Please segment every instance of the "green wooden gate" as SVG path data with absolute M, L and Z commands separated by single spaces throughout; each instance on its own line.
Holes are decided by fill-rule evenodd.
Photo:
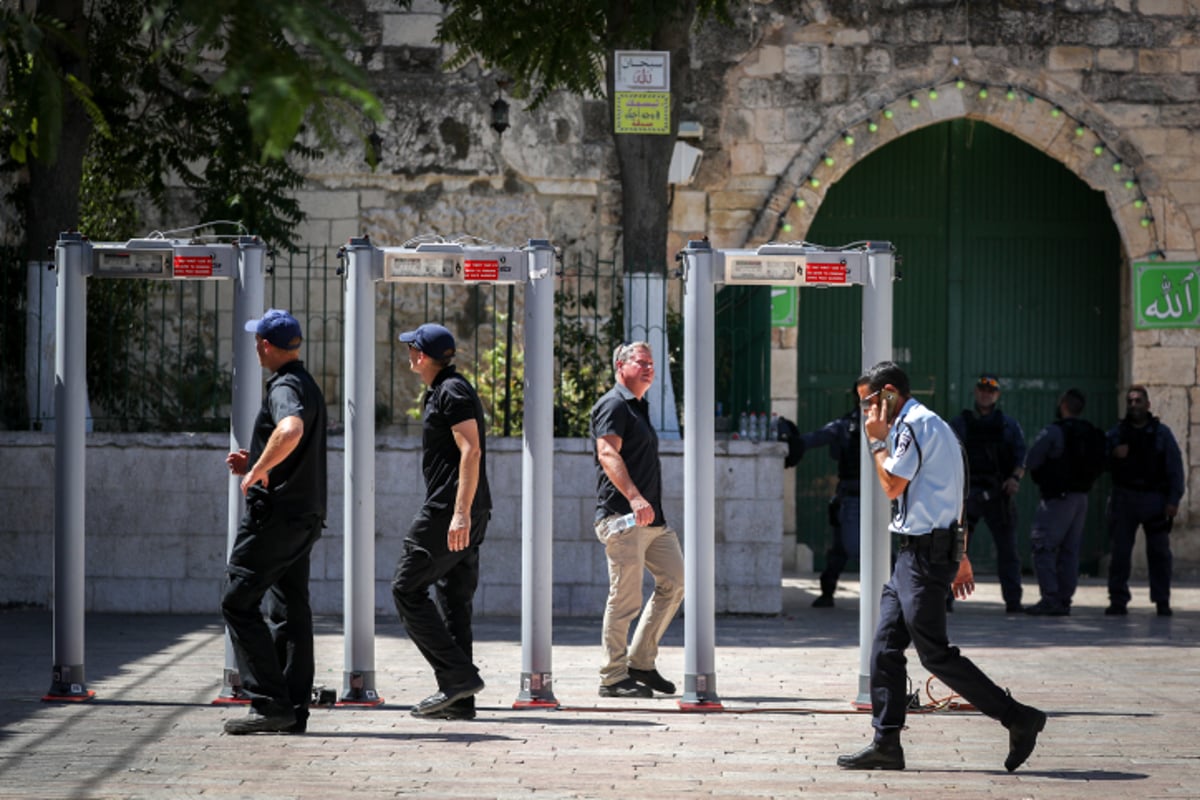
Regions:
M 873 152 L 830 189 L 806 238 L 832 247 L 863 239 L 890 240 L 897 246 L 902 280 L 895 285 L 894 357 L 909 372 L 915 395 L 946 418 L 971 405 L 973 384 L 980 371 L 997 372 L 1003 385 L 999 406 L 1022 424 L 1028 446 L 1053 416 L 1057 396 L 1072 385 L 1083 390 L 1089 400 L 1083 416 L 1107 429 L 1116 421 L 1120 242 L 1103 197 L 1045 154 L 982 122 L 960 119 L 916 131 Z M 799 304 L 797 425 L 810 431 L 851 407 L 846 391 L 859 371 L 862 289 L 801 290 Z M 821 452 L 809 453 L 796 470 L 797 538 L 812 547 L 820 569 L 828 542 L 825 506 L 834 486 L 834 463 Z M 1108 486 L 1106 477 L 1092 492 L 1082 557 L 1084 574 L 1094 574 L 1107 546 L 1102 514 Z M 1018 496 L 1020 549 L 1029 567 L 1029 529 L 1037 499 L 1036 487 L 1026 478 Z M 994 575 L 995 559 L 990 536 L 981 532 L 970 545 L 971 558 L 983 575 Z

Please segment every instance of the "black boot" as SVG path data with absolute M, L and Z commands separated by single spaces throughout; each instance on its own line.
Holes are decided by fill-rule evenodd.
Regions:
M 1038 735 L 1044 728 L 1047 720 L 1047 715 L 1038 709 L 1014 701 L 1001 722 L 1010 733 L 1010 748 L 1004 765 L 1009 772 L 1013 771 L 1027 760 L 1035 748 Z
M 898 742 L 892 743 L 873 742 L 855 754 L 837 757 L 837 765 L 846 769 L 875 770 L 903 770 L 905 766 L 903 750 Z

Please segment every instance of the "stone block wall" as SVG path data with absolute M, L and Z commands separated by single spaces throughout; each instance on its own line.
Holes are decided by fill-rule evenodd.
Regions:
M 224 464 L 229 436 L 216 434 L 91 434 L 86 451 L 85 548 L 85 607 L 88 612 L 217 613 L 227 547 L 229 476 Z M 715 513 L 716 612 L 774 614 L 781 610 L 781 557 L 783 444 L 718 443 Z M 0 606 L 52 604 L 54 543 L 54 441 L 48 434 L 0 432 L 0 561 Z M 555 442 L 553 613 L 560 616 L 599 617 L 608 589 L 606 560 L 592 529 L 595 477 L 591 444 L 587 440 L 560 439 Z M 522 449 L 520 439 L 489 440 L 488 469 L 495 506 L 482 553 L 476 612 L 483 615 L 519 616 L 521 609 L 521 532 Z M 377 614 L 395 614 L 389 586 L 403 537 L 423 498 L 419 437 L 384 436 L 376 447 L 375 602 Z M 315 612 L 341 614 L 344 600 L 343 438 L 333 437 L 329 448 L 329 527 L 313 552 L 311 588 Z M 684 544 L 682 441 L 662 442 L 665 514 Z

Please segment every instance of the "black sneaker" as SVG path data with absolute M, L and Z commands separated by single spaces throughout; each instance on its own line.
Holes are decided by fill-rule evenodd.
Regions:
M 653 690 L 664 694 L 671 695 L 676 694 L 676 687 L 674 683 L 667 680 L 654 668 L 647 670 L 642 670 L 629 667 L 628 671 L 631 678 L 649 687 Z
M 816 608 L 829 608 L 835 606 L 833 595 L 821 594 L 812 602 L 811 607 Z
M 1112 603 L 1104 610 L 1104 615 L 1109 616 L 1123 616 L 1127 615 L 1127 608 L 1125 604 Z
M 1156 605 L 1156 611 L 1158 616 L 1162 617 L 1164 616 L 1168 617 L 1173 615 L 1173 612 L 1169 602 L 1158 602 Z
M 643 685 L 630 676 L 617 683 L 599 686 L 599 697 L 646 698 L 653 696 L 653 690 L 648 686 Z
M 280 733 L 291 732 L 290 729 L 298 724 L 294 713 L 290 708 L 278 710 L 273 710 L 264 714 L 252 708 L 247 716 L 229 720 L 224 723 L 224 732 L 230 735 L 242 735 L 254 733 Z
M 463 702 L 459 702 L 448 707 L 441 712 L 438 718 L 445 720 L 466 721 L 475 719 L 477 715 L 474 705 Z
M 482 691 L 485 687 L 485 683 L 479 676 L 475 676 L 473 679 L 459 686 L 441 691 L 423 699 L 409 710 L 412 716 L 421 717 L 440 718 L 442 713 L 459 701 L 472 697 Z

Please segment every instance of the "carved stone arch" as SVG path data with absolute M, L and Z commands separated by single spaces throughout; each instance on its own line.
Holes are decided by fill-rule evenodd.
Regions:
M 1194 258 L 1198 249 L 1189 218 L 1164 181 L 1148 164 L 1140 150 L 1116 123 L 1079 93 L 1037 77 L 994 68 L 964 69 L 962 77 L 927 81 L 924 74 L 898 75 L 854 102 L 834 110 L 814 135 L 800 145 L 760 208 L 741 245 L 749 247 L 779 238 L 798 239 L 808 230 L 829 187 L 870 153 L 914 130 L 958 118 L 977 119 L 1005 131 L 1063 164 L 1085 183 L 1104 194 L 1128 258 L 1133 261 L 1154 255 L 1171 258 Z M 997 80 L 971 79 L 976 72 L 1002 76 Z

